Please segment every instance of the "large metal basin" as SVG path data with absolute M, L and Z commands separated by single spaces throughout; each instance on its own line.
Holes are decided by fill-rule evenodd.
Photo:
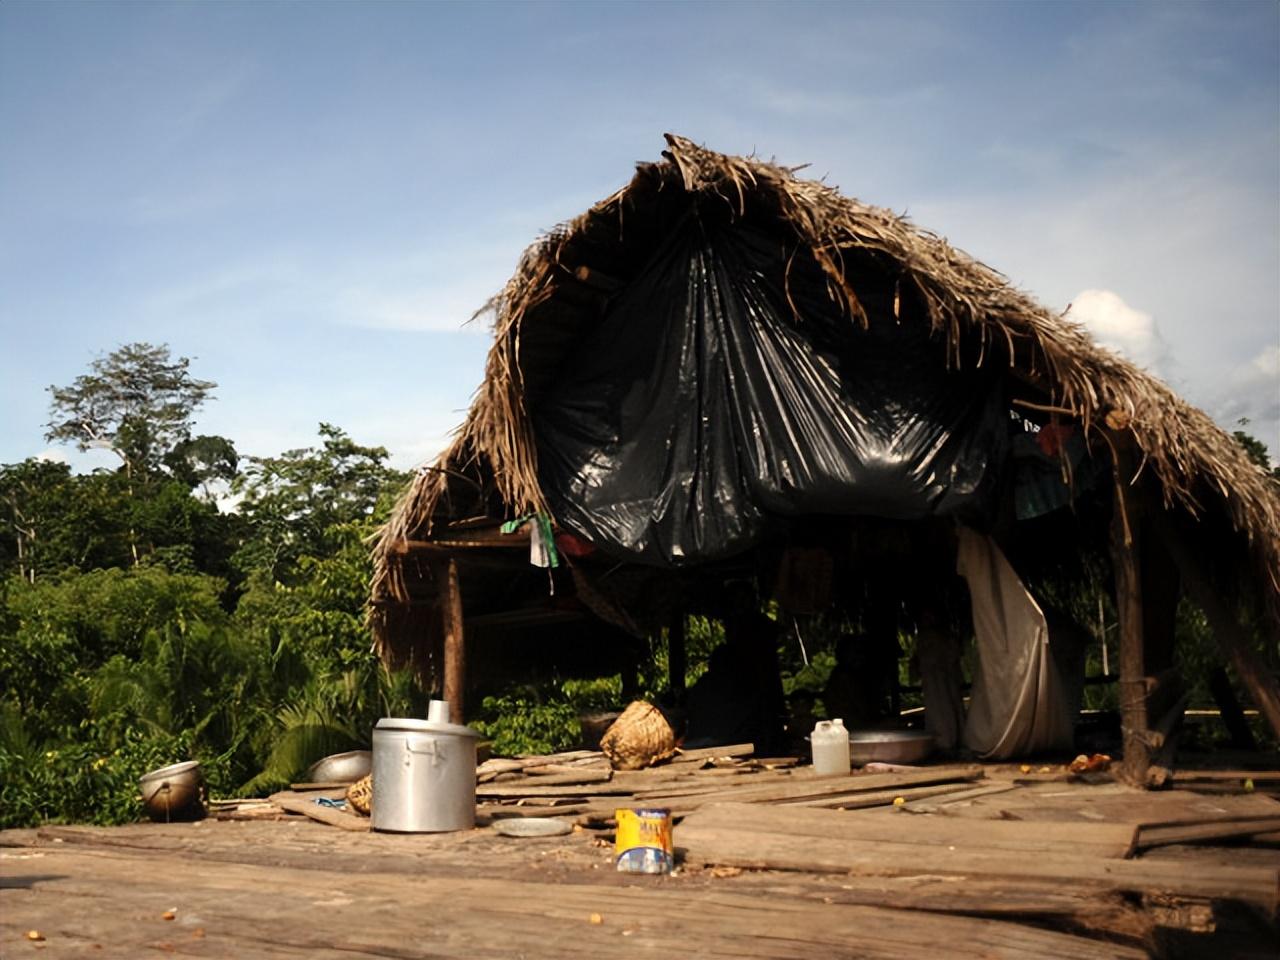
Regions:
M 153 820 L 163 822 L 193 820 L 199 819 L 205 816 L 203 775 L 198 761 L 186 761 L 154 770 L 144 775 L 139 782 L 144 809 Z
M 328 756 L 314 763 L 306 772 L 306 781 L 314 783 L 353 783 L 368 775 L 372 768 L 372 752 L 367 750 L 357 750 Z
M 926 758 L 933 752 L 935 745 L 933 735 L 923 732 L 895 730 L 854 730 L 849 733 L 851 762 L 860 765 L 872 762 L 900 763 L 905 764 L 917 762 Z

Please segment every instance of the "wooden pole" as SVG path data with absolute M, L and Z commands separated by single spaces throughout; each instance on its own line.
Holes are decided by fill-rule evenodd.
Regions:
M 1250 647 L 1250 642 L 1229 604 L 1215 587 L 1204 563 L 1204 558 L 1190 546 L 1167 516 L 1155 515 L 1155 526 L 1180 572 L 1184 584 L 1191 597 L 1204 613 L 1223 657 L 1228 661 L 1276 736 L 1280 738 L 1280 684 Z
M 459 724 L 465 723 L 465 647 L 463 625 L 463 609 L 456 560 L 450 556 L 439 569 L 440 577 L 440 589 L 439 598 L 443 629 L 444 697 L 449 703 L 452 722 Z
M 1233 748 L 1248 751 L 1257 750 L 1257 745 L 1224 666 L 1218 665 L 1211 670 L 1208 680 L 1209 689 L 1219 708 L 1221 718 L 1231 738 L 1230 743 Z
M 1123 448 L 1115 452 L 1114 474 L 1115 496 L 1112 526 L 1112 551 L 1115 579 L 1116 604 L 1119 624 L 1119 693 L 1124 756 L 1120 772 L 1121 778 L 1134 785 L 1147 786 L 1152 757 L 1149 736 L 1148 703 L 1148 684 L 1146 679 L 1140 555 L 1140 522 L 1138 500 L 1128 482 L 1132 474 L 1129 452 Z

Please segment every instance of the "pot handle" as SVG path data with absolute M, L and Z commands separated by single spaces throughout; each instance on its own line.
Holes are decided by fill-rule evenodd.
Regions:
M 416 754 L 429 757 L 433 765 L 443 762 L 446 758 L 440 750 L 438 741 L 429 739 L 423 747 L 417 748 L 412 745 L 407 737 L 404 741 L 405 748 L 404 765 L 409 767 L 412 762 L 411 755 Z

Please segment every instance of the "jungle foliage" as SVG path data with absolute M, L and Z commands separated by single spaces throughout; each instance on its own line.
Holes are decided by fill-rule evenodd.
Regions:
M 191 377 L 187 358 L 172 358 L 167 347 L 132 343 L 99 360 L 70 386 L 52 388 L 48 439 L 112 450 L 120 466 L 77 475 L 66 464 L 36 459 L 0 466 L 0 827 L 55 821 L 121 822 L 137 818 L 137 778 L 149 769 L 186 759 L 200 759 L 213 796 L 260 792 L 285 784 L 325 753 L 365 746 L 376 717 L 421 709 L 421 696 L 406 675 L 389 674 L 372 655 L 362 610 L 368 587 L 367 538 L 407 478 L 388 466 L 386 449 L 361 446 L 337 427 L 321 423 L 317 444 L 266 458 L 241 458 L 229 440 L 194 433 L 195 414 L 217 385 Z

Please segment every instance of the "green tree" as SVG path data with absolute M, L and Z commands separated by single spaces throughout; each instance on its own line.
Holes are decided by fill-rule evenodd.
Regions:
M 65 547 L 78 540 L 79 555 L 65 549 L 58 560 L 80 568 L 155 561 L 177 571 L 230 575 L 229 558 L 237 545 L 238 521 L 222 516 L 214 504 L 217 485 L 227 485 L 234 478 L 239 459 L 230 440 L 215 436 L 192 436 L 193 417 L 217 384 L 191 377 L 188 357 L 173 358 L 167 346 L 134 342 L 92 362 L 90 373 L 78 377 L 69 387 L 49 387 L 52 397 L 47 439 L 73 443 L 81 450 L 109 448 L 122 462 L 119 472 L 96 471 L 88 477 L 71 478 L 63 512 L 76 515 L 75 530 Z
M 1241 428 L 1233 432 L 1233 437 L 1245 451 L 1249 459 L 1255 464 L 1268 472 L 1273 479 L 1280 483 L 1280 465 L 1273 465 L 1266 444 L 1243 430 L 1250 422 L 1247 417 L 1241 417 L 1236 424 Z
M 0 549 L 0 571 L 15 570 L 22 579 L 32 583 L 51 550 L 45 546 L 57 537 L 55 530 L 71 489 L 70 467 L 66 464 L 30 458 L 20 463 L 0 466 L 0 529 L 4 530 L 4 541 Z
M 303 556 L 324 557 L 338 547 L 330 532 L 344 525 L 368 520 L 406 481 L 408 476 L 387 466 L 388 452 L 384 447 L 368 447 L 357 444 L 342 429 L 322 422 L 319 427 L 321 446 L 289 450 L 277 457 L 252 458 L 231 486 L 241 497 L 238 509 L 250 530 L 234 561 L 243 572 L 260 574 L 272 581 L 288 582 L 296 573 Z
M 231 441 L 219 436 L 201 435 L 178 442 L 164 457 L 162 461 L 172 476 L 193 490 L 198 488 L 206 501 L 213 501 L 216 497 L 216 488 L 218 483 L 231 484 L 237 473 L 239 457 Z
M 47 440 L 73 443 L 82 451 L 94 448 L 108 449 L 120 458 L 125 474 L 132 477 L 159 470 L 165 455 L 190 438 L 194 414 L 217 384 L 193 378 L 189 372 L 190 360 L 184 357 L 172 358 L 168 346 L 134 342 L 92 362 L 90 373 L 81 375 L 68 387 L 50 386 L 51 415 L 46 434 Z

